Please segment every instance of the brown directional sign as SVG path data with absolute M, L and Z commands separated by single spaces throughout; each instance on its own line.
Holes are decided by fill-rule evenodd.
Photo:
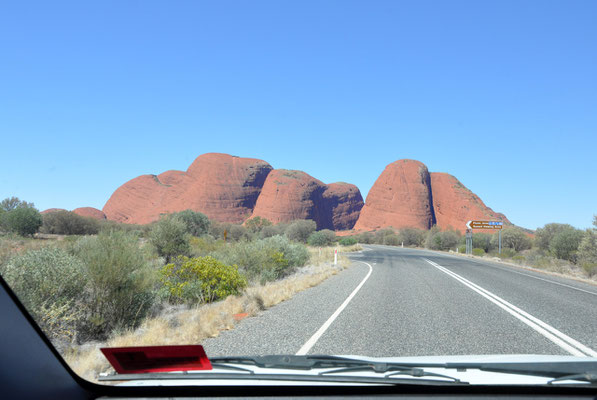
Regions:
M 502 229 L 503 227 L 503 222 L 493 221 L 468 221 L 466 225 L 468 229 Z

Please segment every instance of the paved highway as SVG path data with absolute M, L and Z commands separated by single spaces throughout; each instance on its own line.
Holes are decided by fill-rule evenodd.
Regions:
M 348 354 L 374 356 L 458 355 L 463 354 L 552 354 L 597 356 L 597 286 L 492 262 L 421 250 L 370 245 L 365 251 L 351 255 L 353 266 L 318 286 L 300 293 L 293 298 L 254 317 L 243 320 L 235 328 L 203 343 L 209 356 L 236 355 L 297 354 Z

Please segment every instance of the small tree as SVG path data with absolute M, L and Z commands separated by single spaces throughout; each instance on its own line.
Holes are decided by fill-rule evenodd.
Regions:
M 544 227 L 536 229 L 535 236 L 535 242 L 536 246 L 543 250 L 550 251 L 551 242 L 556 235 L 561 232 L 567 230 L 574 229 L 574 227 L 568 224 L 554 223 L 548 223 Z
M 256 217 L 249 219 L 244 223 L 245 227 L 251 231 L 251 232 L 256 233 L 261 232 L 264 228 L 272 225 L 272 222 L 266 219 L 259 216 L 256 216 Z
M 42 224 L 42 215 L 34 208 L 17 207 L 5 212 L 1 215 L 2 220 L 1 225 L 7 230 L 18 234 L 22 236 L 33 235 L 38 231 Z
M 550 250 L 555 257 L 575 263 L 576 261 L 577 251 L 583 239 L 583 231 L 572 228 L 558 232 L 553 238 L 550 244 Z
M 510 248 L 516 252 L 531 248 L 531 241 L 529 237 L 519 228 L 515 227 L 507 227 L 502 230 L 502 244 L 504 248 Z M 494 245 L 497 244 L 498 238 L 497 234 L 492 236 L 492 242 Z
M 34 208 L 34 204 L 33 203 L 29 203 L 25 201 L 21 201 L 18 197 L 11 197 L 5 199 L 0 202 L 0 214 L 2 210 L 3 211 L 8 212 L 18 208 Z
M 169 263 L 172 258 L 179 256 L 188 256 L 190 253 L 190 248 L 187 231 L 187 226 L 179 219 L 167 216 L 160 219 L 152 228 L 149 235 L 150 241 L 159 255 L 165 258 L 166 263 Z
M 336 239 L 335 232 L 328 229 L 318 231 L 314 232 L 309 236 L 308 240 L 308 244 L 312 246 L 322 247 L 331 245 Z
M 174 214 L 171 216 L 177 218 L 185 224 L 187 232 L 193 236 L 199 237 L 208 233 L 210 226 L 210 222 L 208 218 L 205 214 L 188 209 Z
M 70 235 L 90 235 L 97 234 L 100 228 L 100 223 L 96 219 L 83 217 L 72 212 L 66 211 L 56 211 L 43 215 L 43 224 L 40 230 L 44 233 Z
M 315 221 L 311 220 L 298 220 L 291 223 L 286 230 L 285 235 L 290 239 L 302 243 L 306 243 L 309 237 L 316 229 L 316 225 Z

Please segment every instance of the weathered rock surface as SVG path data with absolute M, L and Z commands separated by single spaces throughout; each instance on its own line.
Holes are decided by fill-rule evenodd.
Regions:
M 102 211 L 92 207 L 81 207 L 73 210 L 72 212 L 83 217 L 92 218 L 99 220 L 105 220 L 106 216 Z
M 273 168 L 267 163 L 259 159 L 242 158 L 220 153 L 207 153 L 198 157 L 186 171 L 168 171 L 158 175 L 143 175 L 129 181 L 117 189 L 110 198 L 103 209 L 108 219 L 128 223 L 144 224 L 157 220 L 161 214 L 170 213 L 190 209 L 204 213 L 211 219 L 223 222 L 241 223 L 251 214 L 266 177 Z
M 479 197 L 464 186 L 460 181 L 450 174 L 444 173 L 431 173 L 431 185 L 433 197 L 433 206 L 437 225 L 442 229 L 453 228 L 464 232 L 466 222 L 470 220 L 484 220 L 501 221 L 508 225 L 510 222 L 503 214 L 494 212 L 491 208 L 487 207 Z
M 396 161 L 388 165 L 376 181 L 369 192 L 355 227 L 356 230 L 372 230 L 384 227 L 392 227 L 396 228 L 411 227 L 422 229 L 429 229 L 435 222 L 432 200 L 432 196 L 429 172 L 424 164 L 418 161 L 405 159 Z
M 357 220 L 364 205 L 363 199 L 359 189 L 355 185 L 342 182 L 336 183 L 328 184 L 323 193 L 324 206 L 331 214 L 331 225 L 333 230 L 347 230 L 353 228 Z
M 40 212 L 42 213 L 40 214 L 46 214 L 54 212 L 63 211 L 67 211 L 67 210 L 59 208 L 50 208 Z
M 484 204 L 480 198 L 469 190 L 459 181 L 451 175 L 443 173 L 429 173 L 426 166 L 419 161 L 411 160 L 399 160 L 388 165 L 370 191 L 355 227 L 356 230 L 371 230 L 388 227 L 398 228 L 411 227 L 422 229 L 427 229 L 434 225 L 443 230 L 450 228 L 465 231 L 465 223 L 470 220 L 489 220 L 500 221 L 511 224 L 503 214 L 495 212 Z
M 277 169 L 270 172 L 263 186 L 261 193 L 258 198 L 251 217 L 259 216 L 267 219 L 273 223 L 287 222 L 299 219 L 310 219 L 315 220 L 319 227 L 322 223 L 321 208 L 322 194 L 325 189 L 325 184 L 302 171 Z M 328 220 L 323 225 L 329 225 Z
M 275 223 L 288 222 L 299 219 L 310 219 L 316 221 L 318 229 L 330 229 L 334 230 L 349 229 L 353 227 L 363 203 L 362 197 L 357 187 L 353 185 L 344 183 L 335 183 L 328 185 L 301 171 L 280 169 L 271 172 L 268 176 L 251 217 L 261 216 Z

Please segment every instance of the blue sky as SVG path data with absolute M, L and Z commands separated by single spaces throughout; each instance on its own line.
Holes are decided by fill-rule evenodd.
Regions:
M 533 229 L 550 222 L 564 222 L 587 228 L 597 210 L 596 150 L 597 136 L 597 2 L 593 1 L 435 1 L 270 1 L 189 1 L 5 2 L 0 8 L 0 199 L 13 195 L 35 203 L 40 210 L 52 207 L 71 209 L 82 206 L 102 208 L 114 189 L 139 174 L 186 169 L 196 156 L 210 151 L 264 159 L 277 168 L 300 169 L 325 182 L 344 181 L 356 184 L 365 196 L 386 165 L 400 158 L 420 159 L 432 171 L 452 173 L 496 211 L 505 213 L 513 223 Z

